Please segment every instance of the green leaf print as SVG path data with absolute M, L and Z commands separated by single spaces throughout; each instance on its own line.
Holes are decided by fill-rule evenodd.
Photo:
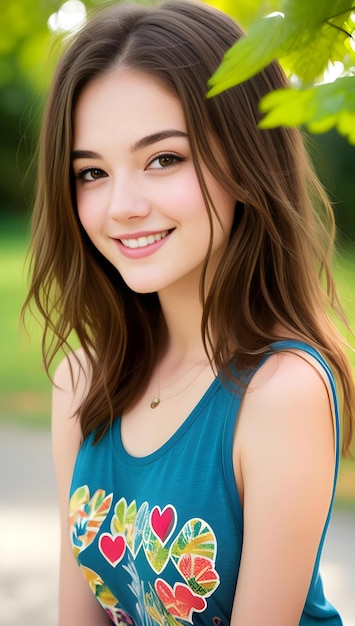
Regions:
M 115 506 L 114 511 L 115 515 L 112 518 L 110 528 L 112 535 L 120 534 L 124 534 L 126 515 L 127 508 L 127 504 L 125 498 L 121 498 Z
M 159 574 L 165 567 L 169 558 L 169 548 L 164 546 L 160 540 L 150 528 L 147 523 L 144 530 L 143 544 L 145 553 L 148 560 L 152 568 L 155 572 Z
M 76 559 L 81 551 L 91 544 L 98 532 L 109 511 L 112 501 L 112 494 L 106 495 L 106 491 L 98 489 L 90 499 L 89 487 L 86 485 L 77 489 L 71 496 L 69 506 L 69 513 L 70 535 L 72 547 Z
M 131 552 L 134 557 L 136 556 L 142 544 L 144 530 L 149 520 L 149 510 L 148 503 L 144 502 L 139 509 L 134 523 L 134 528 L 133 541 L 132 546 L 127 542 L 129 548 Z
M 171 558 L 177 567 L 181 556 L 185 554 L 190 554 L 202 556 L 208 558 L 213 563 L 215 562 L 216 552 L 216 539 L 212 529 L 207 523 L 200 519 L 192 519 L 186 523 L 175 540 L 171 547 Z
M 115 506 L 114 511 L 115 515 L 111 519 L 110 529 L 113 536 L 120 534 L 124 535 L 126 540 L 127 545 L 131 553 L 135 558 L 142 544 L 144 527 L 145 527 L 149 519 L 149 510 L 148 503 L 144 502 L 137 511 L 136 500 L 133 501 L 127 506 L 126 498 L 122 497 Z

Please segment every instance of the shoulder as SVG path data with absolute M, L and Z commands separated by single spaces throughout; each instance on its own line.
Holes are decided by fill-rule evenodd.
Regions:
M 88 379 L 91 370 L 89 361 L 83 349 L 79 348 L 64 357 L 55 370 L 53 378 L 54 386 L 69 389 L 75 389 L 82 379 Z
M 264 401 L 268 399 L 275 403 L 281 403 L 289 400 L 292 395 L 303 396 L 310 393 L 316 396 L 328 397 L 329 391 L 328 380 L 325 371 L 315 358 L 302 350 L 288 349 L 276 352 L 268 358 L 265 362 L 256 372 L 251 380 L 247 390 L 246 397 L 248 400 L 253 399 L 253 401 Z
M 318 422 L 322 425 L 331 424 L 331 411 L 330 392 L 325 374 L 313 357 L 306 356 L 300 351 L 295 352 L 287 350 L 273 354 L 258 370 L 253 377 L 245 393 L 241 415 L 241 420 L 247 420 L 257 424 L 259 428 L 267 424 L 268 428 L 289 428 L 293 424 L 295 429 L 304 427 L 310 428 Z
M 70 439 L 73 448 L 78 449 L 81 439 L 81 431 L 79 421 L 77 418 L 79 409 L 89 390 L 91 378 L 91 370 L 89 361 L 83 350 L 79 349 L 69 354 L 61 361 L 56 370 L 53 377 L 52 402 L 52 427 L 53 445 L 54 449 L 62 447 L 63 440 Z
M 244 488 L 249 479 L 258 481 L 257 475 L 260 471 L 271 477 L 281 471 L 290 478 L 299 473 L 300 458 L 306 473 L 308 468 L 317 466 L 319 470 L 323 462 L 328 468 L 329 481 L 333 479 L 334 459 L 334 432 L 332 414 L 332 404 L 325 376 L 313 358 L 309 359 L 299 352 L 284 351 L 274 354 L 261 366 L 252 379 L 246 391 L 238 420 L 237 435 L 235 442 L 235 458 L 241 468 Z M 320 471 L 317 476 L 321 478 Z
M 56 369 L 53 378 L 53 400 L 60 399 L 60 403 L 64 401 L 72 406 L 73 411 L 76 413 L 89 390 L 91 379 L 91 368 L 90 363 L 84 351 L 80 348 L 66 356 L 59 364 Z

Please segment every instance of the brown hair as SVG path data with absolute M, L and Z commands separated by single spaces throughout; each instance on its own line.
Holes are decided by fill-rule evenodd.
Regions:
M 342 339 L 329 319 L 327 309 L 332 308 L 343 318 L 330 269 L 334 235 L 333 214 L 327 198 L 308 161 L 299 131 L 291 129 L 260 130 L 257 125 L 259 119 L 258 102 L 263 95 L 288 83 L 276 61 L 252 79 L 211 99 L 206 98 L 208 80 L 220 63 L 225 52 L 243 33 L 231 18 L 203 4 L 182 0 L 170 0 L 156 7 L 128 4 L 117 5 L 95 15 L 74 38 L 58 65 L 49 96 L 43 122 L 39 159 L 39 179 L 33 219 L 32 262 L 32 281 L 25 307 L 34 299 L 44 320 L 43 350 L 47 371 L 59 348 L 68 348 L 68 336 L 74 330 L 91 363 L 93 372 L 90 390 L 79 412 L 84 437 L 98 427 L 104 428 L 130 405 L 147 383 L 157 358 L 155 337 L 161 322 L 160 304 L 156 294 L 141 295 L 131 292 L 117 272 L 93 246 L 81 227 L 77 214 L 70 158 L 73 133 L 73 113 L 78 97 L 86 85 L 97 76 L 121 65 L 150 74 L 164 83 L 179 97 L 182 105 L 195 166 L 212 226 L 211 213 L 213 209 L 201 171 L 201 163 L 205 164 L 219 182 L 238 199 L 230 242 L 207 294 L 204 285 L 204 273 L 201 283 L 201 297 L 204 303 L 202 334 L 205 344 L 212 348 L 217 369 L 227 372 L 232 359 L 239 368 L 253 368 L 277 338 L 274 329 L 278 322 L 294 336 L 317 347 L 335 368 L 344 392 L 344 454 L 351 442 L 353 384 L 349 366 L 342 349 Z M 216 140 L 230 170 L 221 167 L 211 141 L 211 136 Z M 320 276 L 326 276 L 323 289 Z

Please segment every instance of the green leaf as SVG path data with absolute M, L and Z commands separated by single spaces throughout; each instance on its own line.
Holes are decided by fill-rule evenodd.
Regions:
M 328 61 L 341 60 L 349 53 L 345 45 L 350 36 L 349 18 L 352 8 L 350 0 L 324 0 L 309 7 L 309 0 L 284 0 L 281 6 L 284 16 L 276 15 L 255 20 L 251 25 L 248 34 L 237 41 L 225 55 L 220 66 L 210 80 L 208 98 L 215 95 L 250 78 L 267 66 L 274 58 L 278 58 L 290 74 L 295 74 L 306 84 L 319 79 L 328 65 Z
M 284 20 L 281 16 L 277 15 L 269 18 L 263 18 L 255 21 L 250 28 L 249 34 L 239 40 L 227 51 L 221 64 L 209 81 L 210 90 L 207 96 L 211 97 L 234 85 L 241 83 L 260 71 L 275 58 L 285 37 L 284 30 Z
M 311 29 L 338 15 L 342 15 L 346 18 L 345 12 L 350 13 L 352 6 L 351 0 L 322 0 L 310 3 L 309 0 L 284 0 L 281 5 L 280 11 L 284 13 L 287 19 L 296 22 L 300 25 L 303 23 L 305 30 Z
M 259 124 L 259 128 L 273 128 L 281 125 L 286 127 L 297 126 L 306 122 L 315 115 L 315 106 L 312 102 L 312 95 L 308 90 L 280 89 L 270 93 L 261 100 L 259 107 L 261 112 L 266 114 Z
M 325 132 L 334 127 L 352 143 L 355 143 L 355 77 L 349 76 L 338 79 L 332 83 L 301 89 L 285 89 L 273 91 L 263 98 L 260 104 L 260 111 L 265 114 L 258 127 L 265 129 L 280 126 L 291 126 L 306 125 L 311 132 L 318 133 Z
M 282 64 L 286 66 L 289 72 L 296 75 L 305 84 L 309 84 L 321 77 L 328 66 L 329 61 L 343 60 L 347 52 L 344 44 L 350 35 L 343 29 L 344 21 L 344 15 L 335 19 L 330 23 L 308 27 L 307 31 L 299 38 L 294 47 L 286 56 L 280 59 Z

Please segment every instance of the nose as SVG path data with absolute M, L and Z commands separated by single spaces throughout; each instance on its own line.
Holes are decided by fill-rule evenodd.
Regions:
M 108 203 L 107 213 L 110 218 L 116 221 L 125 221 L 137 218 L 146 217 L 150 212 L 150 203 L 148 197 L 144 192 L 144 188 L 141 181 L 135 176 L 131 175 L 127 172 L 121 172 L 112 177 L 112 181 L 110 197 Z

